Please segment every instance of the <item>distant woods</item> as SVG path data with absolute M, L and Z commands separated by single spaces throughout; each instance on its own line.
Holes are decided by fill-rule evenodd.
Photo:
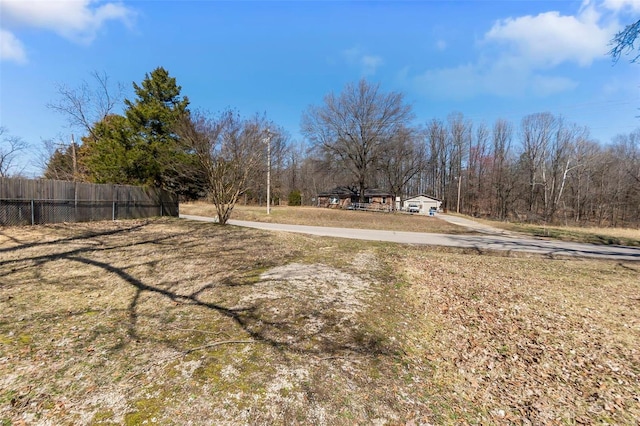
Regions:
M 423 193 L 441 199 L 445 208 L 473 215 L 506 220 L 610 226 L 640 226 L 640 130 L 617 136 L 606 146 L 592 139 L 587 128 L 550 113 L 531 114 L 516 123 L 500 119 L 492 123 L 475 123 L 460 113 L 451 113 L 445 120 L 417 118 L 401 93 L 383 91 L 380 86 L 363 80 L 347 85 L 339 94 L 332 93 L 303 112 L 301 132 L 306 140 L 295 143 L 283 129 L 263 116 L 243 117 L 233 110 L 214 113 L 192 110 L 175 79 L 164 69 L 159 67 L 134 86 L 135 98 L 120 100 L 121 87 L 112 92 L 105 75 L 94 74 L 94 87 L 85 84 L 76 90 L 61 87 L 59 103 L 50 106 L 65 115 L 83 135 L 76 141 L 62 145 L 51 144 L 44 177 L 93 182 L 160 186 L 178 193 L 182 199 L 207 199 L 215 203 L 220 221 L 225 222 L 236 202 L 266 204 L 267 157 L 271 165 L 271 203 L 288 202 L 298 205 L 314 205 L 317 194 L 337 186 L 349 186 L 363 195 L 364 188 L 378 188 L 402 198 Z M 120 101 L 124 114 L 114 112 Z

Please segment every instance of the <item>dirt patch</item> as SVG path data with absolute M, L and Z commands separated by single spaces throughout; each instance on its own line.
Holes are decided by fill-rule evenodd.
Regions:
M 238 310 L 248 306 L 260 306 L 263 323 L 282 324 L 295 318 L 297 322 L 290 327 L 284 325 L 277 328 L 277 333 L 270 338 L 291 346 L 303 345 L 301 349 L 321 353 L 327 353 L 342 345 L 348 345 L 348 342 L 340 342 L 344 329 L 357 329 L 356 316 L 362 311 L 371 295 L 369 288 L 371 284 L 368 280 L 326 265 L 293 263 L 270 269 L 263 273 L 247 294 L 240 297 Z

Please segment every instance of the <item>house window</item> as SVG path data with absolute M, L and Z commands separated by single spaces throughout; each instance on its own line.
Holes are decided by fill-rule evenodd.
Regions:
M 335 204 L 339 204 L 339 197 L 332 196 L 331 198 L 330 196 L 329 203 L 333 205 Z
M 382 197 L 382 204 L 386 204 L 386 197 Z

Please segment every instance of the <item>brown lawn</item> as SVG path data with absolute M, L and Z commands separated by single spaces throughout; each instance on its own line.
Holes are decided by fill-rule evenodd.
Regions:
M 640 418 L 640 264 L 573 259 L 553 260 L 535 256 L 512 256 L 277 233 L 169 219 L 143 221 L 104 222 L 0 229 L 0 425 L 157 424 L 169 425 L 210 424 L 342 425 L 347 424 L 636 424 Z
M 358 211 L 310 207 L 275 207 L 271 209 L 271 215 L 266 215 L 266 207 L 235 205 L 231 218 L 239 220 L 290 224 L 362 229 L 375 229 L 401 231 L 461 234 L 473 233 L 462 227 L 447 222 L 436 217 L 421 215 L 414 215 L 397 212 L 393 213 Z M 184 214 L 216 217 L 214 205 L 201 202 L 180 204 L 180 213 Z

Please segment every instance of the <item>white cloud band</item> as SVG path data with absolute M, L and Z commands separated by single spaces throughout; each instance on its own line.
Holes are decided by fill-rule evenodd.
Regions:
M 603 57 L 609 49 L 608 44 L 618 27 L 617 25 L 599 25 L 600 14 L 588 5 L 576 16 L 564 16 L 555 11 L 543 13 L 533 16 L 528 15 L 516 18 L 510 18 L 496 22 L 485 36 L 485 41 L 495 42 L 508 45 L 511 49 L 511 53 L 534 67 L 552 67 L 565 62 L 574 62 L 582 66 L 589 66 L 594 59 Z
M 14 0 L 0 0 L 0 13 L 2 17 L 2 59 L 13 60 L 17 62 L 26 62 L 26 56 L 24 48 L 15 35 L 17 29 L 24 26 L 48 30 L 72 41 L 87 44 L 93 41 L 99 29 L 108 21 L 117 20 L 129 25 L 135 15 L 133 11 L 119 2 L 102 3 L 97 5 L 94 0 L 58 0 L 54 1 Z

